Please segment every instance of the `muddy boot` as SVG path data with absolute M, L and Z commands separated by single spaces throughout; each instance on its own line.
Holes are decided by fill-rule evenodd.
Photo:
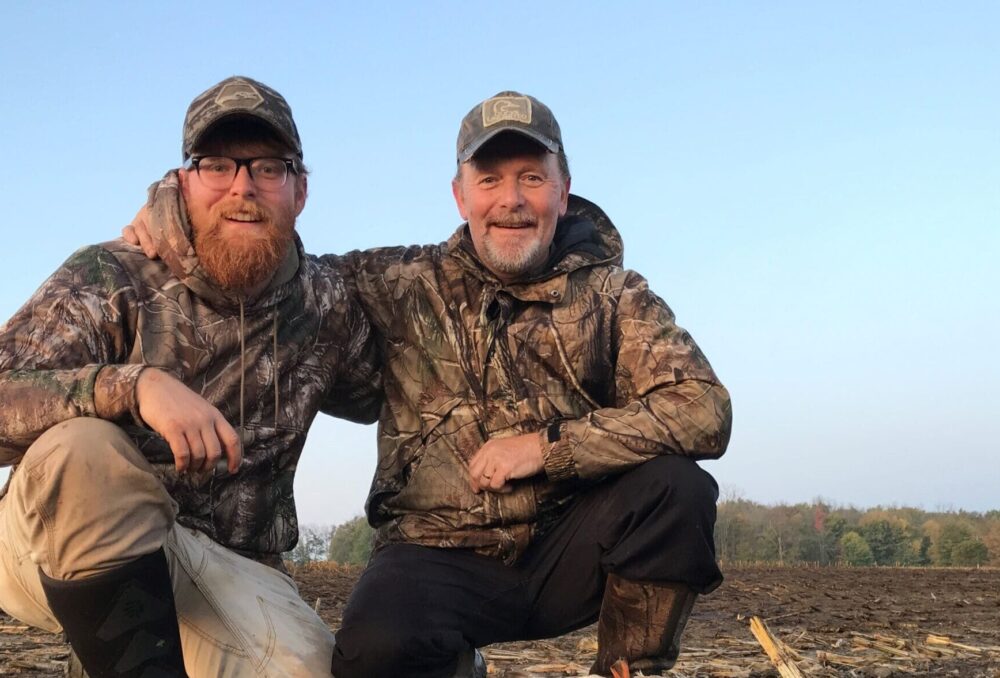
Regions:
M 41 573 L 42 586 L 53 613 L 63 626 L 67 637 L 86 674 L 91 678 L 186 678 L 181 650 L 177 619 L 167 561 L 163 551 L 159 550 L 120 567 L 86 579 L 68 581 L 54 580 Z
M 629 581 L 612 574 L 608 576 L 598 623 L 598 657 L 590 670 L 592 674 L 611 676 L 611 665 L 621 658 L 627 660 L 630 669 L 654 675 L 672 668 L 679 654 L 681 637 L 697 595 L 686 584 L 678 583 L 653 584 Z
M 487 669 L 484 658 L 478 649 L 471 649 L 460 657 L 454 678 L 486 678 L 487 674 Z
M 65 673 L 64 675 L 68 678 L 89 678 L 86 673 L 75 652 L 71 648 Z

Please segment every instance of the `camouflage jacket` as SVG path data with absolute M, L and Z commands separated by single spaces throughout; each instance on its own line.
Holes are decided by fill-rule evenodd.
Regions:
M 161 183 L 153 206 L 151 232 L 162 260 L 149 261 L 138 248 L 116 241 L 82 248 L 70 257 L 7 323 L 0 328 L 0 464 L 16 464 L 29 445 L 48 428 L 71 417 L 96 416 L 117 422 L 131 435 L 180 507 L 178 521 L 203 532 L 221 544 L 265 561 L 295 545 L 298 532 L 293 496 L 293 477 L 309 426 L 318 411 L 366 422 L 374 421 L 381 400 L 376 361 L 377 351 L 366 319 L 339 277 L 314 257 L 303 253 L 299 240 L 268 288 L 253 299 L 230 298 L 208 283 L 195 255 L 174 178 Z M 144 366 L 157 366 L 172 373 L 220 410 L 244 440 L 244 458 L 239 473 L 199 480 L 175 473 L 168 445 L 139 421 L 134 396 L 135 381 Z M 111 403 L 103 412 L 94 407 L 97 392 Z
M 675 324 L 673 313 L 638 274 L 621 268 L 623 244 L 611 221 L 596 205 L 571 195 L 568 214 L 558 225 L 548 271 L 531 280 L 506 286 L 485 269 L 476 256 L 465 226 L 441 245 L 378 249 L 325 259 L 347 268 L 383 347 L 385 402 L 380 416 L 378 465 L 366 508 L 370 522 L 376 527 L 376 544 L 408 542 L 440 547 L 467 547 L 509 563 L 517 559 L 531 540 L 556 520 L 581 487 L 661 454 L 680 454 L 696 458 L 716 458 L 726 450 L 732 425 L 729 395 L 688 333 Z M 545 474 L 516 482 L 511 494 L 474 493 L 470 486 L 467 462 L 487 439 L 544 430 Z

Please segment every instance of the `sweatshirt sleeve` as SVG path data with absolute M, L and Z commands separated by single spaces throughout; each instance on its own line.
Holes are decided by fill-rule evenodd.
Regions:
M 433 251 L 435 246 L 411 246 L 407 247 L 386 247 L 352 251 L 342 255 L 325 254 L 320 259 L 324 264 L 335 268 L 343 277 L 349 293 L 355 297 L 372 325 L 376 334 L 386 335 L 398 321 L 397 314 L 401 311 L 400 302 L 409 286 L 415 283 L 415 279 L 425 267 L 411 265 L 414 261 L 428 256 L 425 250 Z
M 16 463 L 31 444 L 49 428 L 70 418 L 86 416 L 115 420 L 137 414 L 134 393 L 135 382 L 143 366 L 124 364 L 129 352 L 132 333 L 126 330 L 136 305 L 135 293 L 126 273 L 111 253 L 93 245 L 77 251 L 49 278 L 0 330 L 0 464 Z
M 338 373 L 332 389 L 328 394 L 321 409 L 328 414 L 360 423 L 372 423 L 377 420 L 383 399 L 380 352 L 370 323 L 358 302 L 351 285 L 347 283 L 343 311 L 336 316 L 340 337 L 338 343 L 341 348 Z
M 614 336 L 617 343 L 614 370 L 616 396 L 613 406 L 598 408 L 580 418 L 567 420 L 549 427 L 543 438 L 546 474 L 550 479 L 595 478 L 622 472 L 660 454 L 678 454 L 698 459 L 717 458 L 725 452 L 731 433 L 732 414 L 729 394 L 690 335 L 675 323 L 674 315 L 668 306 L 648 288 L 647 282 L 635 272 L 627 271 L 614 318 Z

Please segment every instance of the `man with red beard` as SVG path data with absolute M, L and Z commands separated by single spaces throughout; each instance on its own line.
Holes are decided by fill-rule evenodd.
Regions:
M 335 271 L 304 252 L 293 226 L 308 196 L 301 141 L 287 103 L 277 92 L 254 80 L 233 76 L 200 94 L 187 110 L 183 142 L 184 169 L 170 175 L 155 188 L 154 219 L 149 234 L 160 259 L 154 260 L 120 240 L 80 249 L 65 262 L 0 331 L 0 462 L 16 466 L 0 501 L 0 608 L 24 622 L 53 632 L 63 630 L 91 678 L 107 676 L 316 676 L 328 670 L 334 637 L 284 573 L 280 555 L 294 546 L 298 535 L 291 485 L 308 427 L 319 410 L 363 422 L 375 419 L 380 399 L 376 351 L 367 322 Z

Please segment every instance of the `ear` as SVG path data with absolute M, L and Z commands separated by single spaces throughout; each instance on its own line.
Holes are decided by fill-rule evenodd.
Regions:
M 299 216 L 305 205 L 308 193 L 308 179 L 307 175 L 303 174 L 296 177 L 295 196 L 295 217 Z
M 567 178 L 561 189 L 559 217 L 565 216 L 568 207 L 568 198 L 570 190 L 571 179 Z
M 467 212 L 465 208 L 463 191 L 459 177 L 452 179 L 452 192 L 460 215 L 463 220 L 468 221 Z
M 181 168 L 177 170 L 179 185 L 181 189 L 182 196 L 187 203 L 188 199 L 188 176 L 190 170 Z

